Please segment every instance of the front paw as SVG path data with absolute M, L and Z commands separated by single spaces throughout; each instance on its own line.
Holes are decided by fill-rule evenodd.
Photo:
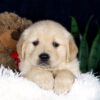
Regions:
M 35 83 L 41 88 L 48 90 L 49 90 L 53 89 L 54 81 L 54 79 L 52 73 L 48 71 L 37 69 L 33 69 L 35 70 L 31 70 L 26 76 L 26 78 L 27 78 Z
M 35 80 L 36 84 L 40 86 L 40 88 L 42 88 L 48 90 L 52 90 L 53 89 L 54 81 L 53 75 L 49 72 L 48 73 L 46 72 L 42 74 L 41 73 L 40 77 L 36 77 Z
M 54 92 L 57 94 L 68 93 L 70 90 L 74 82 L 75 78 L 75 76 L 71 73 L 64 71 L 65 72 L 61 71 L 63 72 L 58 73 L 56 77 L 55 76 L 54 88 Z

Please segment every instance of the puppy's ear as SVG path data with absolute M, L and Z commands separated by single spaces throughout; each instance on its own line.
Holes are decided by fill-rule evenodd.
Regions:
M 20 60 L 23 59 L 25 59 L 25 52 L 27 44 L 25 40 L 26 40 L 27 36 L 27 35 L 29 32 L 29 30 L 27 28 L 21 35 L 18 41 L 17 46 L 17 52 L 19 56 Z
M 68 40 L 67 49 L 67 62 L 69 62 L 76 58 L 77 57 L 78 49 L 75 42 L 73 38 L 72 37 Z
M 26 44 L 24 40 L 22 39 L 20 39 L 17 45 L 17 52 L 19 56 L 20 60 L 23 59 L 25 59 L 25 49 L 26 45 L 25 47 Z

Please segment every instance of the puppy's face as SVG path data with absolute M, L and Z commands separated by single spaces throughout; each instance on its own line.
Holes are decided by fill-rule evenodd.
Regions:
M 25 31 L 22 35 L 17 46 L 18 51 L 20 59 L 23 61 L 26 60 L 32 65 L 34 66 L 46 68 L 57 67 L 60 63 L 65 62 L 69 62 L 76 57 L 77 52 L 77 48 L 73 39 L 71 35 L 64 27 L 57 23 L 52 21 L 41 21 L 36 23 L 32 26 L 26 30 Z

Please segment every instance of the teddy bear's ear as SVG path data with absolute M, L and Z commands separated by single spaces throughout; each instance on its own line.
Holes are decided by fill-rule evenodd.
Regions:
M 22 32 L 19 28 L 17 31 L 13 31 L 11 34 L 12 39 L 13 39 L 18 41 L 22 33 Z

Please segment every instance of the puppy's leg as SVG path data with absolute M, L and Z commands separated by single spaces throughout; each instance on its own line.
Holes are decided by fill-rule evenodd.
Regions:
M 54 80 L 53 76 L 51 72 L 40 69 L 33 68 L 25 77 L 34 82 L 38 85 L 40 85 L 38 86 L 44 89 L 48 89 L 46 90 L 51 89 L 53 88 Z
M 54 89 L 55 93 L 59 94 L 67 92 L 69 92 L 72 86 L 75 79 L 75 77 L 70 71 L 66 70 L 59 70 L 61 71 L 57 71 L 55 77 Z

